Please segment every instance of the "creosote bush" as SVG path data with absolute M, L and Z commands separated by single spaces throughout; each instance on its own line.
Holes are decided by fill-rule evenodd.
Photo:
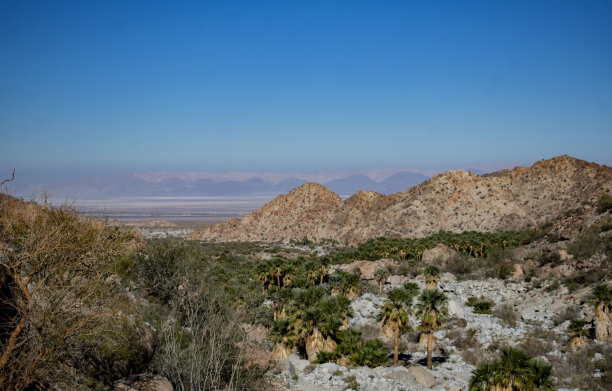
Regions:
M 150 319 L 158 331 L 158 346 L 150 368 L 169 378 L 177 391 L 188 391 L 226 389 L 230 390 L 266 388 L 261 379 L 267 363 L 261 366 L 248 361 L 249 353 L 244 334 L 240 326 L 248 319 L 242 307 L 247 300 L 242 293 L 226 287 L 227 280 L 240 279 L 240 275 L 233 276 L 226 271 L 225 266 L 232 267 L 232 261 L 227 257 L 222 264 L 208 260 L 198 244 L 173 239 L 151 240 L 147 252 L 141 255 L 134 264 L 133 277 L 137 287 L 151 302 Z M 257 283 L 253 282 L 252 291 L 259 292 Z
M 134 342 L 136 331 L 140 324 L 133 305 L 124 293 L 114 272 L 119 260 L 126 260 L 139 244 L 133 234 L 97 221 L 83 218 L 70 206 L 55 207 L 22 201 L 0 193 L 0 278 L 3 298 L 0 319 L 0 383 L 6 389 L 31 389 L 53 387 L 80 390 L 86 384 L 108 385 L 116 378 L 138 369 L 145 359 Z M 121 366 L 107 367 L 113 362 L 122 362 Z

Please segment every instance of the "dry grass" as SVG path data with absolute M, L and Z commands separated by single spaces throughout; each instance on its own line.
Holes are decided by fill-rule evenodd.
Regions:
M 500 319 L 504 325 L 508 326 L 515 327 L 518 319 L 518 314 L 512 305 L 508 304 L 501 304 L 503 305 L 498 305 L 494 308 L 493 315 Z

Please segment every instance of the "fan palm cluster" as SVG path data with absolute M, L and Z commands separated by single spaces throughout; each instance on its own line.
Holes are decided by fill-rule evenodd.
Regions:
M 447 318 L 448 314 L 447 306 L 448 300 L 444 293 L 436 289 L 425 290 L 417 297 L 417 303 L 413 306 L 412 302 L 414 298 L 418 293 L 418 288 L 416 284 L 412 283 L 407 283 L 401 288 L 396 288 L 389 291 L 387 295 L 387 299 L 384 303 L 383 308 L 377 319 L 383 323 L 383 327 L 389 328 L 393 332 L 394 346 L 394 364 L 398 364 L 399 352 L 399 337 L 401 332 L 410 328 L 409 315 L 414 314 L 421 319 L 419 327 L 427 337 L 427 365 L 430 370 L 432 366 L 433 345 L 435 341 L 434 331 L 437 331 Z
M 501 358 L 492 362 L 480 364 L 474 372 L 469 385 L 469 391 L 552 391 L 556 389 L 554 383 L 551 379 L 552 373 L 552 366 L 532 358 L 526 353 L 518 349 L 507 347 L 502 350 Z
M 489 257 L 499 249 L 517 247 L 530 241 L 537 235 L 538 231 L 511 231 L 489 232 L 466 231 L 461 233 L 455 233 L 447 231 L 441 231 L 424 238 L 393 238 L 381 237 L 369 240 L 359 245 L 357 249 L 345 252 L 334 254 L 335 263 L 359 259 L 374 260 L 382 258 L 393 258 L 401 261 L 409 259 L 420 260 L 425 250 L 430 249 L 441 243 L 446 245 L 460 253 L 476 257 Z
M 283 288 L 293 286 L 301 287 L 312 286 L 323 284 L 327 277 L 329 269 L 330 259 L 323 257 L 310 259 L 301 257 L 294 259 L 290 259 L 282 257 L 275 257 L 259 264 L 256 269 L 257 276 L 261 284 L 263 294 L 266 295 L 270 292 L 277 291 Z
M 275 317 L 269 336 L 272 340 L 281 346 L 283 350 L 288 351 L 304 348 L 309 341 L 319 335 L 329 341 L 336 341 L 339 330 L 348 328 L 348 319 L 353 315 L 348 298 L 342 295 L 332 296 L 321 286 L 301 288 L 283 288 L 271 295 Z

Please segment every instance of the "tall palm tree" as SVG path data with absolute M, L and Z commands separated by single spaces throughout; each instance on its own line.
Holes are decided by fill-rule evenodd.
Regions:
M 394 365 L 397 365 L 398 361 L 399 347 L 399 334 L 401 330 L 405 329 L 408 324 L 408 314 L 412 312 L 410 306 L 412 299 L 404 289 L 400 288 L 396 288 L 388 291 L 388 298 L 384 303 L 383 309 L 379 315 L 377 320 L 383 322 L 383 326 L 391 328 L 393 330 L 394 340 Z M 410 297 L 410 303 L 406 300 Z
M 423 332 L 427 334 L 427 367 L 432 370 L 432 353 L 435 340 L 434 332 L 437 331 L 444 322 L 448 315 L 448 311 L 447 306 L 448 300 L 444 293 L 436 289 L 427 289 L 418 297 L 418 301 L 416 305 L 416 313 L 421 319 L 420 327 Z
M 319 262 L 317 270 L 319 274 L 319 284 L 323 284 L 324 278 L 327 274 L 329 268 L 327 263 L 325 262 Z
M 594 319 L 596 335 L 596 339 L 603 341 L 612 341 L 612 290 L 609 285 L 603 283 L 595 286 L 588 303 L 595 308 Z
M 286 312 L 287 306 L 291 303 L 293 299 L 293 295 L 291 290 L 287 288 L 283 288 L 273 293 L 272 296 L 273 304 L 274 320 L 277 320 L 279 318 L 287 318 Z
M 387 279 L 389 277 L 389 273 L 387 270 L 379 268 L 380 269 L 377 269 L 374 276 L 376 281 L 378 282 L 378 296 L 382 295 L 382 288 L 384 283 Z
M 552 366 L 542 362 L 532 359 L 529 355 L 522 351 L 511 347 L 507 347 L 502 350 L 501 358 L 493 362 L 480 364 L 474 372 L 469 384 L 469 391 L 551 391 L 555 390 L 555 386 L 550 378 L 552 375 Z
M 438 284 L 440 273 L 439 269 L 436 267 L 431 265 L 426 267 L 424 272 L 426 285 L 426 289 L 436 289 Z

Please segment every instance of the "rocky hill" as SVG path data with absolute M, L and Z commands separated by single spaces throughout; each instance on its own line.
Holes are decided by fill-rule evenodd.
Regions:
M 566 223 L 559 228 L 560 235 L 569 237 L 596 215 L 594 205 L 601 194 L 612 191 L 612 168 L 565 156 L 537 162 L 530 167 L 518 167 L 480 176 L 468 171 L 448 171 L 406 191 L 389 195 L 360 191 L 344 201 L 339 196 L 318 183 L 308 183 L 274 199 L 261 208 L 242 217 L 197 230 L 191 235 L 190 239 L 216 241 L 264 241 L 268 242 L 298 240 L 307 237 L 312 240 L 333 239 L 345 244 L 355 244 L 378 236 L 401 237 L 422 237 L 441 230 L 459 232 L 468 230 L 491 231 L 528 228 L 547 221 L 563 219 Z

